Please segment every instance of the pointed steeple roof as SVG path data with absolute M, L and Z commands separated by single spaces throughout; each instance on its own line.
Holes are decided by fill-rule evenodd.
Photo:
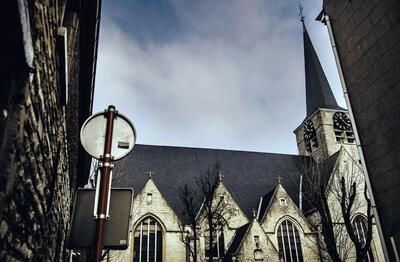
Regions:
M 318 108 L 337 109 L 344 109 L 339 107 L 336 101 L 326 77 L 317 55 L 307 31 L 303 21 L 302 20 L 303 26 L 304 56 L 305 64 L 306 99 L 307 111 L 307 117 L 314 113 Z

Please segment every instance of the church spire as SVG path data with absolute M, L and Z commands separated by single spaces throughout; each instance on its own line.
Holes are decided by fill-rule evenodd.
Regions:
M 307 113 L 307 117 L 314 113 L 318 108 L 338 109 L 342 109 L 338 105 L 333 94 L 325 75 L 315 50 L 313 46 L 304 23 L 304 17 L 301 13 L 301 20 L 303 27 L 304 54 L 305 68 L 306 96 Z

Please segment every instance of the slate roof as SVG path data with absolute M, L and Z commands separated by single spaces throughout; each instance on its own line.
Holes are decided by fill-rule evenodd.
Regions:
M 275 188 L 261 198 L 260 197 L 261 204 L 260 209 L 257 216 L 258 220 L 262 219 L 267 209 L 268 205 L 270 201 L 273 196 L 276 189 L 276 186 Z
M 218 161 L 222 164 L 223 182 L 234 199 L 248 218 L 252 218 L 251 210 L 258 208 L 260 197 L 276 187 L 278 176 L 282 177 L 282 183 L 293 200 L 298 204 L 299 184 L 299 179 L 303 164 L 303 157 L 295 155 L 225 150 L 145 145 L 136 145 L 132 152 L 125 158 L 116 163 L 116 171 L 120 168 L 125 169 L 121 176 L 114 180 L 115 186 L 133 187 L 136 193 L 141 189 L 148 179 L 147 171 L 151 170 L 155 173 L 153 179 L 161 193 L 178 216 L 182 219 L 182 204 L 177 194 L 186 183 L 195 185 L 195 179 L 201 175 L 209 165 Z
M 305 66 L 306 96 L 307 114 L 307 118 L 311 115 L 319 108 L 335 109 L 344 110 L 343 108 L 339 107 L 333 94 L 324 72 L 312 43 L 305 26 L 303 25 L 304 56 Z
M 251 223 L 247 223 L 236 230 L 234 237 L 231 242 L 229 247 L 226 253 L 229 256 L 231 256 L 237 253 L 238 250 L 242 241 L 242 240 L 245 236 Z
M 332 174 L 333 170 L 334 167 L 337 161 L 340 151 L 337 151 L 336 153 L 332 155 L 321 163 L 321 171 L 325 185 L 327 185 Z

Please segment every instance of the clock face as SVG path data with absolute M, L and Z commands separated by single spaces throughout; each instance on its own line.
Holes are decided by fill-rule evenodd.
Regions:
M 333 117 L 333 124 L 335 129 L 344 130 L 351 130 L 351 122 L 347 115 L 343 112 L 336 112 Z
M 316 132 L 315 134 L 315 129 L 312 121 L 310 120 L 308 120 L 304 125 L 304 135 L 305 139 L 309 140 L 310 139 L 315 136 Z

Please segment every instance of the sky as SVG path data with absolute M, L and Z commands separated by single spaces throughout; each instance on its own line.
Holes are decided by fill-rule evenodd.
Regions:
M 103 0 L 93 112 L 103 111 L 111 103 L 132 121 L 137 131 L 137 143 L 143 144 L 177 146 L 297 154 L 297 147 L 293 130 L 302 122 L 306 115 L 302 27 L 299 21 L 299 9 L 297 0 Z M 315 20 L 322 8 L 322 0 L 305 0 L 303 12 L 308 31 L 339 105 L 345 107 L 344 101 L 326 26 Z

